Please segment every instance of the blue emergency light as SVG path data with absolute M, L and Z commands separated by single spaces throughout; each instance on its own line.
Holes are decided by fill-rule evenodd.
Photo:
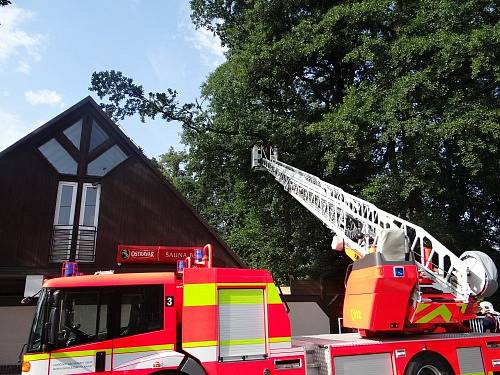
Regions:
M 203 249 L 195 249 L 195 262 L 201 262 L 203 261 L 204 251 Z
M 62 265 L 62 271 L 61 273 L 63 277 L 67 277 L 78 276 L 79 274 L 78 267 L 78 263 L 76 262 L 72 262 L 64 261 Z
M 177 260 L 177 272 L 179 273 L 183 273 L 183 271 L 185 267 L 185 261 L 183 260 Z

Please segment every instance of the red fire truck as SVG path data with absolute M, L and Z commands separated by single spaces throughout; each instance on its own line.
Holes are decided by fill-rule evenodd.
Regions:
M 275 151 L 268 160 L 258 147 L 253 154 L 254 166 L 269 170 L 290 193 L 334 231 L 337 238 L 331 246 L 346 252 L 354 261 L 347 280 L 344 316 L 347 326 L 359 329 L 357 334 L 327 334 L 292 338 L 287 311 L 270 274 L 264 270 L 211 268 L 211 246 L 193 250 L 193 255 L 178 263 L 178 273 L 105 274 L 56 278 L 46 281 L 41 292 L 22 368 L 23 372 L 30 375 L 45 375 L 103 373 L 210 375 L 214 374 L 351 375 L 363 374 L 384 375 L 500 375 L 500 335 L 465 332 L 462 322 L 475 317 L 477 302 L 496 291 L 496 269 L 491 259 L 482 253 L 466 252 L 459 259 L 421 228 L 384 212 L 314 177 L 278 161 Z

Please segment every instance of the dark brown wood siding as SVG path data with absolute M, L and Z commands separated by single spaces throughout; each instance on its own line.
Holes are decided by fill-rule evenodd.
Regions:
M 176 194 L 154 172 L 133 154 L 129 159 L 117 167 L 101 180 L 101 193 L 96 251 L 96 262 L 92 265 L 81 265 L 85 271 L 116 268 L 116 253 L 118 244 L 182 246 L 195 246 L 209 243 L 213 244 L 215 255 L 215 265 L 238 267 L 237 263 L 227 254 L 223 246 L 210 232 Z M 58 183 L 65 178 L 58 175 L 32 146 L 25 146 L 11 152 L 0 160 L 0 256 L 2 260 L 0 267 L 25 267 L 46 270 L 52 272 L 57 271 L 59 266 L 52 264 L 48 264 Z M 164 268 L 166 266 L 130 266 L 122 266 L 122 270 L 143 271 Z
M 105 115 L 90 97 L 81 102 L 43 126 L 27 137 L 0 154 L 0 280 L 7 278 L 23 281 L 26 274 L 59 275 L 61 265 L 48 263 L 52 237 L 54 215 L 59 181 L 77 181 L 77 176 L 60 176 L 36 148 L 79 119 L 91 117 L 97 118 L 114 143 L 118 144 L 129 157 L 102 178 L 85 177 L 85 182 L 101 183 L 101 191 L 95 263 L 79 265 L 82 272 L 89 273 L 99 270 L 117 269 L 116 256 L 118 244 L 141 245 L 196 246 L 212 243 L 214 250 L 214 266 L 241 267 L 241 263 L 180 195 L 149 163 L 141 153 Z M 176 266 L 154 265 L 125 265 L 117 270 L 123 272 L 172 269 Z
M 97 242 L 97 263 L 104 266 L 112 266 L 116 264 L 115 258 L 118 244 L 141 245 L 194 246 L 211 243 L 214 248 L 215 256 L 215 266 L 237 266 L 233 259 L 227 256 L 224 248 L 192 212 L 165 183 L 160 180 L 156 174 L 136 157 L 132 156 L 103 179 L 101 185 L 101 196 Z M 132 269 L 135 267 L 130 265 L 121 268 Z
M 0 159 L 0 266 L 5 267 L 11 266 L 42 267 L 47 266 L 48 254 L 52 233 L 55 206 L 58 184 L 58 175 L 54 170 L 32 146 L 21 146 Z

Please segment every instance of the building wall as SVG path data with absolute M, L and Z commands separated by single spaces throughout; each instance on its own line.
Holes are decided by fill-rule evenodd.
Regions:
M 18 356 L 23 346 L 27 341 L 35 310 L 35 306 L 9 306 L 7 307 L 0 307 L 0 330 L 1 334 L 0 347 L 0 364 L 16 364 L 18 361 Z
M 329 318 L 318 305 L 316 302 L 288 302 L 288 304 L 290 311 L 288 315 L 291 322 L 292 336 L 298 336 L 330 333 L 330 322 Z
M 44 266 L 47 262 L 53 224 L 54 210 L 57 192 L 58 176 L 36 151 L 27 147 L 22 147 L 13 151 L 0 159 L 0 209 L 2 213 L 0 217 L 0 248 L 1 266 L 16 266 L 37 267 Z
M 116 267 L 116 251 L 118 244 L 141 245 L 195 246 L 213 243 L 215 255 L 215 265 L 222 266 L 237 266 L 234 260 L 226 255 L 226 250 L 176 194 L 163 182 L 158 178 L 152 170 L 135 158 L 131 157 L 102 180 L 101 189 L 101 208 L 99 214 L 99 222 L 97 240 L 97 249 L 102 249 L 97 255 L 97 263 L 105 267 Z M 129 265 L 129 270 L 134 267 Z
M 160 179 L 137 155 L 131 154 L 129 158 L 100 180 L 101 193 L 95 264 L 81 265 L 83 272 L 92 272 L 99 269 L 112 269 L 117 267 L 115 259 L 118 244 L 182 246 L 196 246 L 210 243 L 214 246 L 215 266 L 239 266 L 223 246 L 171 187 Z M 59 265 L 48 263 L 58 185 L 59 181 L 67 181 L 65 177 L 61 176 L 46 162 L 33 145 L 25 144 L 0 158 L 0 251 L 0 275 L 11 272 L 12 267 L 21 267 L 23 273 L 59 273 Z M 135 271 L 165 269 L 171 268 L 163 266 L 128 266 L 123 268 Z

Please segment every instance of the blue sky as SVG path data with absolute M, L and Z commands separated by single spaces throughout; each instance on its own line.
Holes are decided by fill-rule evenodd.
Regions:
M 147 91 L 163 91 L 168 87 L 178 90 L 181 101 L 191 101 L 199 95 L 200 86 L 210 72 L 225 59 L 219 42 L 206 30 L 195 30 L 190 19 L 189 0 L 97 0 L 73 1 L 64 0 L 32 1 L 12 0 L 13 5 L 0 8 L 0 151 L 89 94 L 98 99 L 88 91 L 92 72 L 113 69 L 121 71 L 143 85 Z M 148 121 L 144 125 L 136 117 L 122 122 L 119 126 L 150 156 L 158 156 L 171 146 L 180 150 L 180 125 L 158 121 Z

